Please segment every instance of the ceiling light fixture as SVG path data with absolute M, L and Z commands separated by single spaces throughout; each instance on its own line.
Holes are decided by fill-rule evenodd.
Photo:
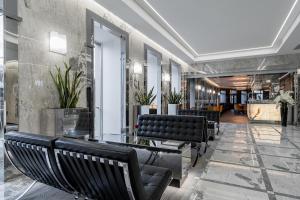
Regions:
M 276 36 L 272 43 L 271 47 L 273 47 L 275 43 L 283 29 L 289 18 L 292 12 L 296 6 L 298 2 L 298 0 L 295 0 L 288 14 L 283 23 Z

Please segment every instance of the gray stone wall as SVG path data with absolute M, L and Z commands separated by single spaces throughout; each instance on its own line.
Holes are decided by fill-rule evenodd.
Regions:
M 24 19 L 19 25 L 19 100 L 20 98 L 19 125 L 20 131 L 39 133 L 40 127 L 40 114 L 42 109 L 49 108 L 58 107 L 58 98 L 54 87 L 49 75 L 49 71 L 54 69 L 55 65 L 62 66 L 63 62 L 67 62 L 72 58 L 77 57 L 85 50 L 86 32 L 86 9 L 89 9 L 129 33 L 129 59 L 144 62 L 144 43 L 146 43 L 159 51 L 163 54 L 163 63 L 168 63 L 170 58 L 181 64 L 184 72 L 190 67 L 185 63 L 183 63 L 175 57 L 152 41 L 143 37 L 140 33 L 124 22 L 112 14 L 92 0 L 18 0 L 18 6 L 19 16 Z M 67 35 L 67 55 L 62 55 L 49 52 L 49 31 L 55 31 Z M 129 64 L 129 115 L 130 127 L 132 127 L 132 108 L 135 103 L 134 96 L 136 89 L 132 81 L 133 71 L 132 66 Z M 79 104 L 79 106 L 86 107 L 86 94 L 82 93 Z M 144 76 L 140 75 L 138 80 L 143 87 Z M 165 86 L 164 90 L 169 90 Z

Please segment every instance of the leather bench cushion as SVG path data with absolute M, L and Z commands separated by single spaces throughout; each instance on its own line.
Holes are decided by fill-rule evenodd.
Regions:
M 139 123 L 138 121 L 139 127 L 137 133 L 138 136 L 159 138 L 173 140 L 188 141 L 201 142 L 203 139 L 203 133 L 205 128 L 206 118 L 198 116 L 180 116 L 158 115 L 143 115 L 139 117 Z
M 19 132 L 12 131 L 14 132 L 9 132 L 4 135 L 4 139 L 7 140 L 11 140 L 24 143 L 30 144 L 47 147 L 52 147 L 54 142 L 56 139 L 57 138 L 38 134 L 27 133 Z
M 220 119 L 220 113 L 217 111 L 211 111 L 195 110 L 179 110 L 178 113 L 180 115 L 188 115 L 199 116 L 203 116 L 207 117 L 207 120 L 214 121 L 218 123 L 219 123 Z
M 164 168 L 148 165 L 140 165 L 142 180 L 143 185 L 145 189 L 146 194 L 146 198 L 144 199 L 150 200 L 155 199 L 159 199 L 163 193 L 170 182 L 172 177 L 172 173 L 171 170 Z

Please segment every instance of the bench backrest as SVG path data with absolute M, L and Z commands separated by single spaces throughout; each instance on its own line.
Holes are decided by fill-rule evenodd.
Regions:
M 134 149 L 130 148 L 107 144 L 102 144 L 80 140 L 65 138 L 60 138 L 55 143 L 55 152 L 56 160 L 59 166 L 60 171 L 64 176 L 67 183 L 77 192 L 91 199 L 108 199 L 117 200 L 119 199 L 130 200 L 134 198 L 140 200 L 145 197 L 145 191 L 141 180 L 141 176 L 136 153 Z
M 190 116 L 181 116 L 175 115 L 177 116 L 165 115 L 140 115 L 138 121 L 138 127 L 137 134 L 138 136 L 147 137 L 175 140 L 183 141 L 200 142 L 206 141 L 206 126 L 207 122 L 206 117 Z
M 208 121 L 214 121 L 218 123 L 220 122 L 220 112 L 218 111 L 211 111 L 195 110 L 191 110 L 185 109 L 187 110 L 179 110 L 178 113 L 179 115 L 183 115 L 200 116 L 204 116 L 206 117 Z
M 70 192 L 70 189 L 67 185 L 63 180 L 63 178 L 60 174 L 58 168 L 56 167 L 54 154 L 53 149 L 55 138 L 41 135 L 25 133 L 15 132 L 10 132 L 5 134 L 5 144 L 4 142 L 6 152 L 8 158 L 15 167 L 21 172 L 25 175 L 31 178 L 40 182 L 57 188 L 65 191 Z

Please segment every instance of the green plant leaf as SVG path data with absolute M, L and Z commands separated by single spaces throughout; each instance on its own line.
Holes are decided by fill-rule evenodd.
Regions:
M 66 63 L 64 63 L 65 70 L 64 74 L 58 66 L 56 66 L 56 74 L 51 73 L 50 71 L 50 75 L 58 92 L 60 105 L 61 108 L 75 108 L 79 100 L 80 95 L 83 88 L 84 87 L 80 87 L 83 81 L 82 77 L 83 77 L 84 73 L 83 71 L 75 72 L 71 74 L 71 66 L 70 66 Z

